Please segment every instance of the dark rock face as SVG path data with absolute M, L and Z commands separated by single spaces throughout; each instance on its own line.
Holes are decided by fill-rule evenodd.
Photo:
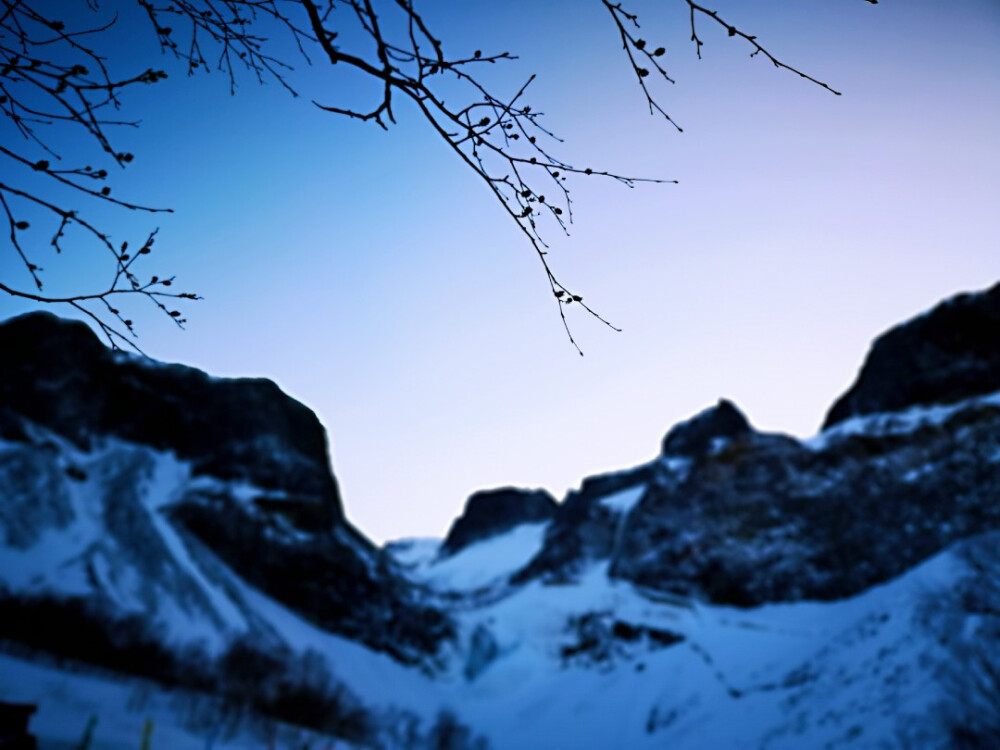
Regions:
M 654 486 L 628 521 L 617 557 L 612 562 L 612 573 L 651 588 L 745 606 L 771 601 L 792 601 L 805 598 L 832 599 L 853 595 L 899 574 L 959 539 L 1000 527 L 1000 406 L 970 405 L 941 424 L 928 423 L 910 431 L 832 436 L 817 450 L 791 440 L 747 442 L 692 465 L 685 479 L 673 486 Z
M 546 521 L 553 517 L 557 506 L 554 498 L 544 490 L 527 490 L 508 487 L 478 492 L 468 498 L 462 514 L 452 525 L 442 545 L 442 551 L 447 555 L 453 554 L 476 542 L 504 532 L 523 523 Z
M 569 493 L 563 502 L 557 506 L 555 515 L 546 533 L 544 546 L 537 555 L 512 577 L 512 582 L 521 583 L 536 577 L 542 577 L 554 581 L 565 581 L 571 579 L 581 566 L 589 560 L 606 558 L 612 555 L 619 522 L 614 513 L 602 504 L 602 500 L 623 490 L 661 480 L 666 468 L 658 461 L 629 470 L 591 477 L 584 480 L 580 489 Z
M 855 383 L 833 406 L 824 423 L 824 429 L 851 416 L 883 411 L 891 411 L 918 404 L 952 403 L 967 398 L 1000 390 L 1000 283 L 985 292 L 958 295 L 942 303 L 926 314 L 893 328 L 876 340 Z
M 625 620 L 615 619 L 611 611 L 596 611 L 571 618 L 567 624 L 568 641 L 560 649 L 560 655 L 564 664 L 572 662 L 588 664 L 599 664 L 621 659 L 632 660 L 636 654 L 669 647 L 684 641 L 684 637 L 669 630 L 631 623 Z
M 417 662 L 423 654 L 433 653 L 441 641 L 452 636 L 450 621 L 438 611 L 420 604 L 418 595 L 388 566 L 386 559 L 358 553 L 370 543 L 345 524 L 332 536 L 322 535 L 285 537 L 225 494 L 194 492 L 168 511 L 171 521 L 194 536 L 244 580 L 278 600 L 320 628 L 352 638 L 405 662 Z
M 721 399 L 717 405 L 701 412 L 691 419 L 676 426 L 670 430 L 664 439 L 661 454 L 692 457 L 701 455 L 709 451 L 713 444 L 736 439 L 749 435 L 752 430 L 745 416 L 729 400 Z
M 15 318 L 0 326 L 0 403 L 0 425 L 12 422 L 11 412 L 62 435 L 79 446 L 86 447 L 94 436 L 109 436 L 161 450 L 169 450 L 193 462 L 195 471 L 225 479 L 245 479 L 263 488 L 281 489 L 313 507 L 309 519 L 311 529 L 330 528 L 343 517 L 337 484 L 329 468 L 327 444 L 323 428 L 311 410 L 287 396 L 271 381 L 260 379 L 217 379 L 193 368 L 149 362 L 115 353 L 103 346 L 86 324 L 62 320 L 49 313 L 34 313 Z
M 394 565 L 346 522 L 329 462 L 325 434 L 314 414 L 266 380 L 220 380 L 186 367 L 148 362 L 105 349 L 86 325 L 35 313 L 0 324 L 0 436 L 8 442 L 0 458 L 0 544 L 27 550 L 46 533 L 66 532 L 66 561 L 53 560 L 53 575 L 25 594 L 53 603 L 68 602 L 99 612 L 96 628 L 142 612 L 150 633 L 155 632 L 163 605 L 232 634 L 232 622 L 242 622 L 252 635 L 264 637 L 272 632 L 230 581 L 233 574 L 324 630 L 344 635 L 407 662 L 420 661 L 454 633 L 449 617 L 420 602 L 420 593 L 404 580 Z M 68 599 L 59 582 L 70 570 L 92 593 L 74 589 Z M 73 550 L 72 538 L 93 535 L 81 550 Z M 69 499 L 74 494 L 86 508 L 75 510 Z M 205 580 L 214 582 L 216 593 L 205 590 Z M 221 609 L 216 601 L 225 595 L 230 603 Z M 4 577 L 0 576 L 0 594 L 7 594 Z
M 490 631 L 483 625 L 479 623 L 474 630 L 470 640 L 468 657 L 463 672 L 468 681 L 473 681 L 499 656 L 500 650 L 496 640 Z

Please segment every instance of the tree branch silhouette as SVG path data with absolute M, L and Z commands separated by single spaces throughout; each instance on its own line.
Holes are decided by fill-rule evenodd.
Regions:
M 614 180 L 626 186 L 677 181 L 646 176 L 640 177 L 571 162 L 556 155 L 563 141 L 544 126 L 542 113 L 527 101 L 534 74 L 507 94 L 486 83 L 483 70 L 516 59 L 509 51 L 453 53 L 434 32 L 412 0 L 119 0 L 118 6 L 138 10 L 151 26 L 150 61 L 157 52 L 175 60 L 188 75 L 211 70 L 222 71 L 233 94 L 241 74 L 261 83 L 274 80 L 294 96 L 299 95 L 292 73 L 299 62 L 351 69 L 372 81 L 376 95 L 370 107 L 358 108 L 337 98 L 310 97 L 318 110 L 386 128 L 395 123 L 397 102 L 410 102 L 440 138 L 490 192 L 538 256 L 569 342 L 581 353 L 566 314 L 574 306 L 614 330 L 619 330 L 554 273 L 541 229 L 546 224 L 566 233 L 574 217 L 570 181 L 586 176 Z M 50 5 L 37 0 L 0 0 L 0 123 L 0 156 L 21 171 L 21 183 L 7 173 L 0 185 L 0 204 L 9 229 L 8 243 L 35 288 L 26 292 L 13 281 L 0 280 L 0 291 L 38 303 L 70 305 L 94 321 L 113 348 L 125 345 L 137 349 L 133 324 L 112 300 L 143 297 L 182 327 L 185 321 L 173 302 L 200 299 L 194 292 L 172 292 L 173 276 L 138 277 L 133 265 L 152 251 L 156 229 L 132 255 L 126 243 L 112 243 L 110 232 L 84 217 L 78 202 L 98 202 L 127 211 L 152 214 L 170 211 L 112 196 L 108 168 L 92 169 L 75 149 L 62 147 L 64 132 L 83 130 L 110 168 L 125 169 L 134 157 L 112 147 L 113 131 L 138 125 L 113 115 L 122 108 L 122 92 L 135 86 L 157 84 L 168 76 L 166 71 L 141 64 L 127 77 L 110 74 L 107 34 L 119 20 L 118 14 L 105 15 L 96 0 L 87 1 L 94 23 L 71 29 Z M 109 253 L 111 283 L 96 291 L 64 296 L 45 295 L 39 248 L 26 244 L 27 213 L 48 217 L 55 227 L 48 245 L 58 255 L 69 233 L 88 238 Z M 608 13 L 650 112 L 682 130 L 661 104 L 660 85 L 674 83 L 661 62 L 667 48 L 646 43 L 638 16 L 621 2 L 599 0 Z M 773 64 L 836 94 L 831 86 L 779 60 L 750 35 L 693 0 L 685 0 L 689 11 L 691 39 L 700 58 L 699 17 L 720 25 Z

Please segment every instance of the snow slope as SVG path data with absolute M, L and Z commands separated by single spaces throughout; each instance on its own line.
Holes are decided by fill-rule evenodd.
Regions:
M 572 584 L 548 586 L 534 581 L 482 606 L 457 607 L 461 642 L 437 674 L 423 673 L 345 639 L 317 630 L 278 604 L 247 587 L 240 591 L 245 603 L 296 648 L 320 651 L 359 698 L 391 718 L 410 711 L 426 728 L 446 708 L 498 750 L 644 748 L 705 750 L 739 748 L 902 747 L 905 733 L 917 734 L 916 747 L 947 747 L 928 720 L 945 697 L 935 675 L 947 656 L 926 613 L 928 602 L 946 594 L 967 571 L 960 557 L 948 550 L 896 580 L 840 602 L 771 605 L 747 610 L 660 599 L 631 585 L 608 577 L 605 564 L 596 564 Z M 153 748 L 204 748 L 211 737 L 215 748 L 254 748 L 303 746 L 311 736 L 315 747 L 352 747 L 276 724 L 226 719 L 209 697 L 164 689 L 139 680 L 70 672 L 0 655 L 0 700 L 39 703 L 40 711 L 31 724 L 46 748 L 69 747 L 78 741 L 90 716 L 98 716 L 94 748 L 136 748 L 146 718 L 154 720 Z M 491 663 L 470 682 L 460 668 L 471 652 L 474 632 L 486 629 L 497 646 Z M 388 735 L 372 747 L 404 747 Z M 527 532 L 515 529 L 504 543 L 512 545 Z
M 0 701 L 33 704 L 39 708 L 30 720 L 30 729 L 39 741 L 39 750 L 77 750 L 91 720 L 96 719 L 91 730 L 91 749 L 96 750 L 136 750 L 148 722 L 151 747 L 164 750 L 246 750 L 271 747 L 289 748 L 314 747 L 332 750 L 352 750 L 356 745 L 277 722 L 243 717 L 221 708 L 218 700 L 208 695 L 168 689 L 149 681 L 88 673 L 78 673 L 8 655 L 0 655 Z
M 456 607 L 467 659 L 489 632 L 492 660 L 471 682 L 454 673 L 431 686 L 468 726 L 484 734 L 496 750 L 525 750 L 549 748 L 670 748 L 700 750 L 739 748 L 902 747 L 906 733 L 919 735 L 918 747 L 944 746 L 940 729 L 929 721 L 947 696 L 937 682 L 940 665 L 949 658 L 927 613 L 928 603 L 945 596 L 967 569 L 953 551 L 942 553 L 896 579 L 847 600 L 769 605 L 750 609 L 710 606 L 657 594 L 608 577 L 606 563 L 596 563 L 574 583 L 550 586 L 536 580 L 484 605 Z M 455 557 L 472 589 L 496 571 L 490 553 L 519 545 L 527 531 L 518 528 Z M 454 596 L 458 578 L 429 574 L 435 566 L 425 563 L 415 573 L 423 582 L 441 582 Z M 627 507 L 627 490 L 614 503 Z
M 440 543 L 436 540 L 407 540 L 393 543 L 391 552 L 407 570 L 412 580 L 427 585 L 440 592 L 471 592 L 504 583 L 522 565 L 541 549 L 548 523 L 525 523 L 499 534 L 469 545 L 456 554 L 444 557 L 440 557 Z
M 49 472 L 76 476 L 32 511 L 8 522 L 0 554 L 5 595 L 92 596 L 122 612 L 142 613 L 173 647 L 197 646 L 210 655 L 221 654 L 234 638 L 248 635 L 281 645 L 293 659 L 312 651 L 384 727 L 374 747 L 424 747 L 400 744 L 399 726 L 416 726 L 423 738 L 445 710 L 499 750 L 565 747 L 599 750 L 610 747 L 679 749 L 858 747 L 947 747 L 942 729 L 931 721 L 948 697 L 938 678 L 951 656 L 927 603 L 945 599 L 969 570 L 954 546 L 899 577 L 847 600 L 766 605 L 747 609 L 708 605 L 610 577 L 608 558 L 592 561 L 572 579 L 537 579 L 515 586 L 510 577 L 542 548 L 550 523 L 525 523 L 442 557 L 434 539 L 395 543 L 387 548 L 421 597 L 453 616 L 457 634 L 429 661 L 409 667 L 350 638 L 325 631 L 249 583 L 168 521 L 169 509 L 183 493 L 218 491 L 248 503 L 259 491 L 250 484 L 193 475 L 188 463 L 169 453 L 111 440 L 85 451 L 47 435 L 57 448 L 27 475 L 43 486 Z M 78 739 L 91 714 L 100 716 L 101 747 L 134 747 L 147 715 L 153 718 L 158 747 L 204 748 L 213 723 L 191 719 L 214 709 L 211 700 L 167 691 L 137 680 L 86 674 L 4 655 L 0 659 L 0 700 L 40 704 L 33 728 L 53 748 Z M 942 416 L 913 410 L 887 425 L 882 415 L 855 418 L 832 430 L 826 441 L 856 430 L 898 429 Z M 644 483 L 604 495 L 600 502 L 620 526 L 643 498 Z M 216 747 L 264 747 L 266 727 L 239 724 Z M 0 443 L 0 463 L 15 460 L 16 446 Z M 952 630 L 973 632 L 975 619 L 962 615 Z M 8 486 L 8 505 L 22 497 Z M 9 469 L 6 482 L 23 475 Z

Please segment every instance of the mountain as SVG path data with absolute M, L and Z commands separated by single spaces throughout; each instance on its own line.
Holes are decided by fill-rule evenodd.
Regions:
M 667 432 L 657 459 L 630 469 L 590 477 L 558 503 L 543 490 L 496 489 L 474 494 L 443 540 L 403 540 L 378 550 L 345 519 L 322 428 L 314 415 L 264 380 L 228 380 L 107 350 L 84 325 L 33 313 L 0 326 L 0 701 L 38 704 L 35 731 L 54 742 L 75 743 L 91 715 L 103 716 L 103 746 L 134 746 L 148 715 L 173 747 L 242 747 L 339 741 L 346 747 L 471 748 L 1000 747 L 1000 552 L 1000 285 L 984 292 L 961 295 L 878 337 L 852 388 L 832 408 L 821 433 L 808 441 L 756 430 L 736 405 L 724 399 Z
M 824 423 L 824 430 L 854 415 L 893 411 L 916 405 L 948 404 L 997 391 L 997 376 L 1000 366 L 1000 282 L 988 290 L 978 293 L 961 294 L 944 301 L 929 312 L 890 330 L 876 340 L 855 383 L 832 407 Z
M 831 410 L 823 433 L 808 441 L 756 431 L 733 404 L 724 400 L 671 430 L 664 439 L 661 458 L 635 469 L 588 479 L 559 506 L 541 551 L 513 577 L 519 582 L 538 577 L 567 580 L 596 560 L 608 560 L 611 575 L 639 585 L 719 603 L 749 606 L 767 602 L 844 598 L 898 575 L 957 540 L 1000 525 L 1000 287 L 980 293 L 961 295 L 878 338 L 856 382 Z
M 197 689 L 239 693 L 254 683 L 275 682 L 274 691 L 287 691 L 288 669 L 304 669 L 308 660 L 283 623 L 289 619 L 357 643 L 407 664 L 426 665 L 453 632 L 449 615 L 422 602 L 416 589 L 399 575 L 393 562 L 346 522 L 330 463 L 325 433 L 314 414 L 266 380 L 221 380 L 190 368 L 163 364 L 105 349 L 87 326 L 38 312 L 0 325 L 0 604 L 0 638 L 47 653 Z M 266 697 L 267 709 L 279 716 L 296 716 L 279 695 Z
M 453 554 L 476 542 L 504 532 L 521 524 L 551 520 L 557 510 L 557 502 L 546 490 L 530 491 L 509 487 L 477 492 L 468 499 L 461 515 L 454 521 L 441 546 L 442 553 Z

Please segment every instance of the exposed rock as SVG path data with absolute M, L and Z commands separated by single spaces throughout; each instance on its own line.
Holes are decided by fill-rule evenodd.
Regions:
M 499 647 L 495 638 L 488 628 L 479 623 L 474 629 L 470 640 L 469 651 L 463 673 L 467 680 L 472 681 L 482 673 L 499 655 Z
M 321 628 L 350 637 L 405 661 L 417 661 L 422 654 L 433 652 L 440 641 L 451 636 L 450 622 L 438 611 L 420 604 L 409 587 L 386 566 L 386 560 L 359 553 L 369 542 L 345 525 L 332 535 L 286 535 L 225 494 L 192 492 L 169 510 L 170 520 L 193 535 L 248 583 L 270 595 Z
M 477 492 L 468 498 L 462 514 L 452 525 L 441 547 L 442 552 L 447 555 L 454 554 L 469 545 L 504 532 L 523 523 L 539 522 L 549 520 L 556 511 L 556 501 L 546 490 L 527 490 L 508 487 Z
M 570 580 L 593 560 L 611 559 L 615 571 L 616 562 L 629 548 L 626 544 L 636 524 L 646 517 L 646 508 L 664 494 L 684 492 L 694 468 L 714 464 L 717 459 L 746 452 L 777 453 L 802 448 L 791 438 L 781 435 L 756 433 L 734 405 L 724 400 L 671 430 L 664 442 L 671 454 L 636 468 L 584 479 L 579 491 L 571 492 L 559 507 L 547 533 L 544 546 L 512 579 L 517 584 L 538 577 L 555 582 Z M 611 496 L 630 488 L 639 488 L 642 492 L 639 502 L 629 513 L 623 515 L 604 504 Z M 767 467 L 756 467 L 762 493 L 767 493 Z M 690 510 L 682 500 L 673 511 L 690 521 L 684 514 Z M 657 553 L 654 546 L 642 555 L 644 559 L 656 558 Z
M 619 554 L 612 564 L 612 573 L 652 588 L 740 605 L 811 598 L 830 599 L 853 595 L 899 574 L 958 539 L 1000 526 L 1000 510 L 995 503 L 1000 487 L 1000 406 L 971 404 L 941 424 L 916 425 L 910 431 L 832 436 L 815 450 L 792 441 L 750 441 L 694 464 L 684 482 L 672 488 L 652 486 L 646 499 L 629 519 Z
M 852 416 L 899 409 L 918 404 L 945 404 L 1000 390 L 1000 282 L 987 291 L 959 295 L 943 302 L 929 312 L 890 330 L 876 340 L 854 384 L 832 407 L 824 423 L 824 429 Z
M 571 661 L 579 663 L 599 664 L 618 659 L 632 659 L 638 654 L 647 653 L 652 650 L 670 647 L 683 641 L 685 637 L 668 630 L 616 619 L 611 611 L 596 611 L 574 617 L 569 620 L 566 629 L 571 638 L 560 647 L 560 656 L 564 663 Z
M 555 581 L 571 580 L 582 565 L 593 559 L 607 558 L 612 554 L 618 523 L 616 514 L 599 501 L 627 488 L 654 481 L 664 470 L 658 461 L 628 471 L 611 473 L 588 478 L 583 481 L 580 490 L 570 492 L 562 503 L 557 506 L 555 515 L 546 532 L 545 543 L 537 555 L 512 577 L 513 583 L 521 583 L 539 576 Z
M 557 507 L 561 510 L 568 504 L 570 499 L 578 497 L 588 498 L 592 500 L 602 498 L 633 486 L 652 481 L 662 473 L 660 461 L 653 462 L 629 469 L 623 470 L 587 477 L 583 479 L 579 490 L 570 492 L 567 501 Z
M 664 438 L 662 446 L 662 455 L 696 457 L 706 453 L 715 446 L 749 435 L 753 431 L 745 416 L 728 400 L 721 398 L 717 405 L 701 412 L 692 418 L 673 427 Z

